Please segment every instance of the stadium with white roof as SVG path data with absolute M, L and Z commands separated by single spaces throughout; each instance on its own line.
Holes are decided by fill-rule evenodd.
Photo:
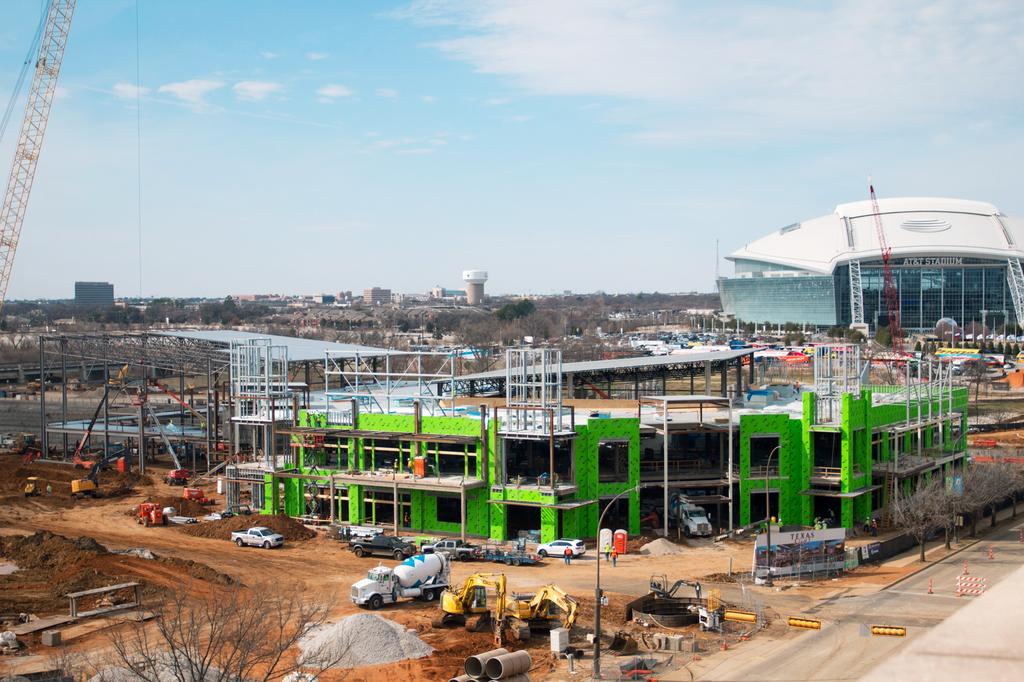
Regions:
M 993 330 L 1024 320 L 1024 280 L 1020 259 L 1024 257 L 1024 220 L 1004 216 L 992 203 L 946 198 L 894 198 L 879 200 L 879 210 L 899 294 L 901 326 L 910 330 L 928 330 L 942 318 L 951 318 L 962 326 L 975 321 Z M 735 275 L 718 279 L 723 309 L 741 321 L 778 324 L 789 322 L 819 326 L 867 324 L 871 331 L 887 324 L 882 255 L 870 200 L 838 205 L 832 214 L 787 226 L 747 245 L 727 257 L 735 266 Z

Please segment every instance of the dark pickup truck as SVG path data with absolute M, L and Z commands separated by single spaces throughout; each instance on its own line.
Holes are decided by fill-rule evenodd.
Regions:
M 371 538 L 365 538 L 355 539 L 350 542 L 349 547 L 354 554 L 359 557 L 376 555 L 381 556 L 392 556 L 397 562 L 417 553 L 413 544 L 392 536 L 377 535 Z

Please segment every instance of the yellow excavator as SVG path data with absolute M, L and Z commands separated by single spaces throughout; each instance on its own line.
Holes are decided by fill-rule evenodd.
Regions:
M 499 609 L 503 611 L 506 600 L 506 576 L 500 573 L 477 573 L 466 578 L 458 588 L 449 587 L 441 595 L 440 605 L 443 613 L 438 624 L 447 627 L 463 625 L 470 631 L 483 631 L 488 629 L 493 618 L 493 611 Z M 467 622 L 467 616 L 479 616 L 472 622 Z M 488 592 L 494 592 L 494 597 L 489 603 Z
M 436 624 L 442 626 L 464 625 L 467 630 L 478 632 L 494 630 L 496 642 L 500 643 L 506 639 L 521 640 L 529 638 L 531 628 L 550 629 L 557 627 L 573 628 L 578 612 L 578 602 L 556 585 L 549 584 L 532 594 L 508 596 L 505 574 L 496 573 L 488 574 L 482 573 L 468 576 L 459 588 L 445 590 L 441 597 L 442 616 Z M 494 599 L 488 600 L 488 592 L 494 592 Z M 479 616 L 471 621 L 466 618 L 472 615 Z
M 577 617 L 579 605 L 577 600 L 566 593 L 557 585 L 547 584 L 531 595 L 514 595 L 508 602 L 506 608 L 506 617 L 514 618 L 531 628 L 548 629 L 559 627 L 571 630 Z

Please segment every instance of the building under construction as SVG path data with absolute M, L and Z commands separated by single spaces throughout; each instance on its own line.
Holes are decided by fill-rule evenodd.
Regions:
M 723 394 L 640 395 L 635 408 L 580 409 L 564 404 L 566 367 L 555 349 L 509 350 L 502 384 L 504 400 L 475 404 L 436 387 L 467 385 L 453 371 L 448 358 L 412 353 L 327 353 L 323 401 L 298 411 L 292 424 L 277 424 L 275 432 L 289 437 L 289 448 L 275 460 L 232 467 L 230 477 L 268 513 L 282 512 L 305 520 L 383 526 L 398 532 L 451 533 L 504 540 L 527 534 L 545 542 L 564 536 L 594 537 L 599 513 L 607 501 L 628 491 L 609 512 L 609 524 L 637 533 L 643 523 L 669 532 L 678 494 L 705 507 L 721 532 L 777 515 L 787 523 L 810 525 L 818 517 L 850 528 L 867 517 L 883 515 L 896 489 L 910 490 L 923 476 L 950 475 L 965 462 L 966 389 L 955 387 L 946 368 L 909 359 L 889 368 L 892 384 L 869 384 L 870 369 L 853 346 L 837 345 L 817 349 L 815 386 L 735 390 L 723 379 Z

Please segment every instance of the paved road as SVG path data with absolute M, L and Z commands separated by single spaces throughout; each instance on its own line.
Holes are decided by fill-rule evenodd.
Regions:
M 820 632 L 809 631 L 786 640 L 752 640 L 725 657 L 716 656 L 692 665 L 696 679 L 722 681 L 759 680 L 846 680 L 857 679 L 903 647 L 906 643 L 948 617 L 973 597 L 955 597 L 955 582 L 966 559 L 970 575 L 986 578 L 990 587 L 1024 564 L 1024 546 L 1018 539 L 1022 524 L 1014 524 L 1008 528 L 999 530 L 972 547 L 948 559 L 937 563 L 889 589 L 865 596 L 839 596 L 804 611 L 805 615 L 821 619 L 826 623 Z M 864 624 L 887 624 L 908 626 L 908 638 L 870 636 L 862 633 Z M 988 560 L 989 544 L 993 547 L 994 559 Z M 934 594 L 928 594 L 930 580 Z

